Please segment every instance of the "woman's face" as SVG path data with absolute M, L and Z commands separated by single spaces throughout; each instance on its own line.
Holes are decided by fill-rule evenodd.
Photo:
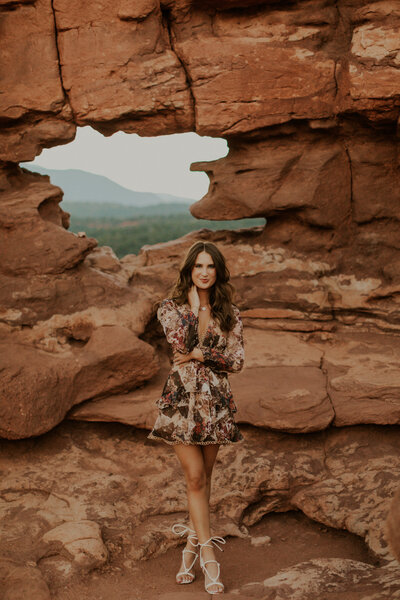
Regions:
M 211 255 L 204 251 L 201 251 L 197 256 L 196 260 L 191 273 L 192 281 L 198 288 L 202 289 L 206 289 L 211 288 L 214 284 L 217 278 L 216 269 Z

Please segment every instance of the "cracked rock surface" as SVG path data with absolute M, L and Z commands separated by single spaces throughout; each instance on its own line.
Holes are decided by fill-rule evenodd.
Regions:
M 187 510 L 184 476 L 177 468 L 177 459 L 172 450 L 146 439 L 144 432 L 116 424 L 79 424 L 66 422 L 45 435 L 27 440 L 0 442 L 0 455 L 3 472 L 0 491 L 1 547 L 9 560 L 33 564 L 53 591 L 68 577 L 77 578 L 107 560 L 138 561 L 162 554 L 178 543 L 169 529 L 173 523 L 185 520 Z M 385 518 L 400 477 L 399 427 L 359 426 L 329 429 L 320 433 L 300 434 L 268 433 L 253 427 L 244 427 L 245 442 L 240 449 L 224 447 L 217 457 L 211 506 L 213 530 L 224 536 L 247 536 L 247 528 L 272 511 L 300 510 L 310 518 L 330 527 L 345 529 L 364 538 L 379 567 L 346 565 L 355 576 L 359 568 L 370 578 L 385 578 L 399 569 L 386 541 Z M 341 564 L 343 587 L 347 581 Z M 318 565 L 314 565 L 315 577 L 318 580 Z

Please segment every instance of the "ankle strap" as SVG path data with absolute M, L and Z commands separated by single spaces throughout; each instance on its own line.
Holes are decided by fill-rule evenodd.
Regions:
M 218 536 L 212 536 L 207 540 L 203 543 L 198 542 L 198 544 L 197 544 L 200 548 L 204 546 L 211 547 L 212 549 L 212 545 L 207 542 L 210 542 L 215 545 L 219 550 L 223 551 L 223 547 L 222 549 L 218 544 L 218 543 L 222 544 L 226 544 L 226 540 L 222 537 Z
M 192 529 L 188 527 L 189 526 L 180 523 L 176 523 L 171 528 L 173 532 L 181 537 L 186 533 L 190 533 L 188 535 L 188 539 L 192 544 L 192 545 L 196 546 L 198 545 L 197 540 L 198 540 L 196 532 Z

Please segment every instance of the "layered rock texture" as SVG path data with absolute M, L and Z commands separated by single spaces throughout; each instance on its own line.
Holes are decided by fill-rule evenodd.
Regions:
M 158 444 L 146 442 L 146 432 L 113 425 L 78 424 L 65 422 L 37 440 L 1 441 L 0 458 L 4 473 L 1 483 L 0 513 L 2 524 L 2 555 L 7 554 L 7 561 L 28 566 L 43 586 L 55 590 L 74 576 L 81 576 L 108 560 L 131 569 L 140 561 L 159 555 L 181 541 L 170 532 L 172 524 L 186 519 L 187 505 L 183 472 L 177 469 L 177 459 L 173 452 Z M 240 448 L 224 447 L 216 462 L 211 506 L 213 531 L 224 536 L 249 537 L 249 528 L 268 512 L 298 510 L 327 526 L 348 530 L 364 539 L 375 564 L 338 559 L 294 568 L 294 575 L 263 580 L 261 572 L 256 594 L 244 587 L 239 598 L 291 598 L 314 598 L 329 588 L 343 592 L 342 600 L 361 580 L 366 599 L 373 592 L 388 589 L 393 595 L 380 595 L 384 598 L 397 598 L 400 592 L 400 568 L 389 551 L 385 535 L 385 518 L 400 476 L 399 427 L 386 430 L 381 426 L 364 426 L 337 428 L 306 435 L 271 432 L 244 425 L 245 442 Z M 279 581 L 284 595 L 267 595 L 268 588 L 277 586 Z M 0 575 L 5 561 L 0 558 Z M 286 587 L 289 581 L 294 589 Z
M 246 358 L 244 371 L 230 377 L 238 408 L 237 421 L 251 426 L 247 446 L 229 456 L 229 478 L 218 483 L 213 509 L 221 531 L 235 535 L 269 511 L 297 508 L 315 520 L 362 535 L 380 565 L 314 563 L 305 565 L 316 588 L 300 581 L 293 590 L 287 585 L 297 575 L 284 573 L 257 590 L 267 598 L 314 598 L 343 573 L 337 594 L 353 593 L 356 580 L 365 581 L 365 598 L 374 598 L 376 581 L 395 595 L 394 555 L 399 556 L 398 495 L 388 508 L 399 482 L 397 429 L 400 422 L 400 194 L 398 129 L 400 109 L 400 8 L 396 1 L 312 0 L 274 3 L 248 0 L 201 2 L 190 0 L 90 1 L 63 0 L 0 0 L 2 28 L 0 116 L 0 436 L 13 440 L 47 433 L 64 419 L 116 421 L 149 430 L 171 357 L 155 315 L 154 301 L 168 293 L 187 248 L 197 239 L 215 241 L 227 258 L 245 327 Z M 207 195 L 190 207 L 194 217 L 220 220 L 265 216 L 265 227 L 213 232 L 204 228 L 168 243 L 145 247 L 119 261 L 110 248 L 98 248 L 96 240 L 69 232 L 69 214 L 62 210 L 62 191 L 44 177 L 19 168 L 19 162 L 32 160 L 43 149 L 73 140 L 77 126 L 90 126 L 109 136 L 118 130 L 152 136 L 189 131 L 226 138 L 230 149 L 226 158 L 191 166 L 208 174 L 211 183 Z M 6 459 L 6 477 L 2 478 L 4 559 L 0 567 L 0 585 L 14 587 L 16 574 L 45 597 L 69 573 L 81 574 L 109 560 L 100 529 L 111 516 L 111 501 L 89 496 L 78 506 L 69 496 L 77 483 L 60 480 L 56 491 L 41 467 L 34 473 L 23 452 L 18 461 Z M 169 546 L 152 538 L 152 520 L 133 510 L 130 519 L 137 544 L 133 550 L 125 539 L 125 553 L 134 561 Z M 13 550 L 15 515 L 27 505 L 39 515 L 23 558 Z M 151 447 L 149 462 L 135 484 L 118 481 L 128 496 L 154 499 L 145 475 L 162 450 Z M 170 512 L 184 511 L 184 488 L 180 486 Z M 142 457 L 141 441 L 129 447 L 130 456 Z M 79 444 L 98 444 L 84 428 Z M 255 464 L 251 481 L 246 481 L 249 464 Z M 64 449 L 52 458 L 62 466 Z M 48 439 L 65 438 L 61 428 Z M 166 511 L 158 503 L 148 514 Z M 232 500 L 230 489 L 243 490 Z M 73 433 L 76 422 L 64 426 Z

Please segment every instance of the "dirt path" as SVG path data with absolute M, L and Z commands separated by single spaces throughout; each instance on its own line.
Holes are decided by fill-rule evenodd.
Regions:
M 226 537 L 227 543 L 223 553 L 216 550 L 217 558 L 221 563 L 221 571 L 226 593 L 230 592 L 247 583 L 263 580 L 275 574 L 281 569 L 312 558 L 347 558 L 370 563 L 374 562 L 361 538 L 344 531 L 340 531 L 325 527 L 308 519 L 301 513 L 292 511 L 287 513 L 276 513 L 268 515 L 250 529 L 251 537 L 268 536 L 272 539 L 269 544 L 259 547 L 252 545 L 250 539 Z M 192 584 L 179 586 L 174 581 L 175 575 L 180 563 L 182 545 L 154 559 L 138 563 L 136 570 L 127 571 L 122 564 L 112 564 L 101 570 L 93 572 L 86 580 L 72 584 L 57 594 L 57 600 L 155 600 L 161 598 L 192 599 L 211 598 L 204 590 L 204 579 L 196 562 L 196 579 Z

